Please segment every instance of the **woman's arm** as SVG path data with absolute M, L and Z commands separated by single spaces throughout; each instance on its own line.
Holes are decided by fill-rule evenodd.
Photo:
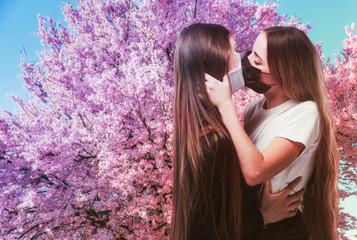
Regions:
M 298 208 L 300 204 L 300 200 L 304 192 L 304 188 L 294 194 L 290 195 L 294 188 L 300 183 L 302 178 L 298 177 L 290 183 L 288 185 L 286 188 L 277 193 L 271 193 L 269 189 L 270 189 L 270 180 L 267 180 L 264 185 L 264 190 L 259 200 L 259 207 L 256 202 L 250 203 L 242 208 L 242 238 L 245 239 L 255 233 L 255 232 L 263 230 L 264 225 L 271 223 L 277 222 L 284 219 L 295 216 L 298 211 Z
M 246 133 L 243 127 L 240 123 L 233 103 L 230 94 L 230 87 L 227 75 L 223 78 L 223 82 L 218 81 L 214 78 L 207 74 L 205 74 L 207 90 L 211 100 L 218 108 L 219 112 L 221 113 L 222 119 L 230 134 L 233 140 L 238 156 L 243 175 L 248 185 L 255 185 L 263 182 L 271 178 L 283 170 L 301 153 L 305 146 L 302 143 L 294 142 L 284 138 L 278 137 L 273 140 L 264 151 L 260 152 L 255 146 Z
M 270 187 L 271 183 L 270 180 L 267 180 L 264 185 L 264 189 L 260 200 L 260 204 L 259 209 L 262 215 L 264 221 L 264 225 L 282 220 L 283 219 L 295 216 L 297 212 L 300 205 L 300 201 L 305 189 L 301 189 L 301 190 L 291 195 L 290 194 L 294 189 L 300 182 L 302 178 L 298 177 L 290 183 L 288 185 L 286 188 L 279 192 L 274 194 L 270 192 Z

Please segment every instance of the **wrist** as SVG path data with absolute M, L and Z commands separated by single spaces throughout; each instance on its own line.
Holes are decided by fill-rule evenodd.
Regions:
M 275 222 L 271 217 L 270 219 L 271 215 L 270 217 L 269 214 L 261 208 L 258 208 L 262 216 L 263 222 L 263 224 L 264 226 L 271 223 Z
M 218 109 L 221 114 L 223 113 L 227 113 L 228 111 L 233 109 L 235 112 L 235 107 L 231 98 L 227 99 L 221 102 L 221 103 L 218 107 Z

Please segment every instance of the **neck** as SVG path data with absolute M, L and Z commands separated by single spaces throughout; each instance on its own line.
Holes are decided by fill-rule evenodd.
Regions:
M 266 101 L 264 107 L 266 109 L 274 108 L 274 107 L 278 106 L 283 103 L 289 100 L 290 98 L 286 95 L 282 89 L 280 90 L 282 91 L 277 91 L 271 92 L 269 91 L 266 93 L 264 95 L 266 99 Z M 273 90 L 272 88 L 271 90 Z

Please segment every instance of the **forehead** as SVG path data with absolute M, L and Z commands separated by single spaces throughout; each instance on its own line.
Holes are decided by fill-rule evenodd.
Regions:
M 265 32 L 261 32 L 258 36 L 255 42 L 254 43 L 253 47 L 253 51 L 257 52 L 260 55 L 266 56 L 267 48 L 267 41 L 266 34 Z

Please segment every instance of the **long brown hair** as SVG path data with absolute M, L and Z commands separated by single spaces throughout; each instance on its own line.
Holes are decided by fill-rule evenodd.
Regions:
M 230 50 L 229 33 L 223 26 L 212 24 L 193 24 L 181 32 L 176 43 L 174 62 L 175 88 L 174 111 L 174 155 L 173 212 L 170 239 L 178 240 L 187 239 L 191 232 L 195 230 L 190 228 L 194 222 L 208 216 L 202 216 L 208 213 L 215 239 L 239 239 L 240 231 L 241 190 L 240 183 L 240 170 L 234 145 L 217 109 L 210 101 L 206 89 L 204 77 L 205 72 L 221 80 L 227 71 Z M 220 206 L 215 206 L 214 198 L 221 198 Z
M 309 181 L 304 195 L 303 208 L 303 213 L 304 219 L 310 234 L 311 239 L 316 240 L 322 239 L 327 240 L 338 239 L 337 228 L 338 204 L 337 186 L 338 170 L 338 154 L 335 136 L 334 123 L 334 119 L 329 106 L 326 87 L 320 57 L 315 47 L 303 31 L 293 27 L 273 27 L 265 30 L 267 41 L 267 47 L 268 63 L 272 76 L 284 90 L 288 97 L 297 101 L 302 101 L 311 100 L 315 102 L 319 112 L 321 131 L 321 138 L 317 148 L 315 169 Z

